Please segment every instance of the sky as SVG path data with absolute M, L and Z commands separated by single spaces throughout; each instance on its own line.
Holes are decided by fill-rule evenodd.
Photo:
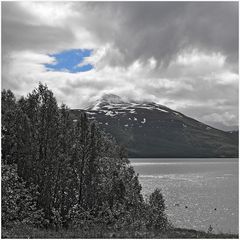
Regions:
M 153 101 L 166 106 L 214 127 L 226 130 L 236 129 L 238 125 L 238 29 L 238 2 L 71 2 L 2 2 L 2 89 L 11 89 L 17 97 L 28 94 L 41 82 L 48 85 L 55 95 L 59 104 L 64 103 L 73 108 L 84 108 L 104 94 L 110 93 L 118 95 L 126 100 Z

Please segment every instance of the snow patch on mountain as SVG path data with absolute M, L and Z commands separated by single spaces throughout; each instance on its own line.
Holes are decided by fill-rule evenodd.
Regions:
M 174 114 L 182 118 L 182 115 L 178 114 L 180 113 L 174 112 Z
M 169 112 L 163 109 L 158 108 L 157 110 L 168 113 Z
M 100 102 L 98 102 L 93 106 L 88 109 L 88 110 L 97 111 L 100 109 Z
M 171 110 L 162 105 L 151 102 L 127 102 L 125 101 L 120 97 L 116 95 L 112 94 L 105 94 L 98 100 L 87 109 L 88 114 L 95 114 L 94 111 L 99 113 L 103 112 L 105 115 L 113 117 L 119 114 L 136 114 L 142 109 L 157 111 L 160 111 L 164 113 L 169 113 Z M 132 120 L 137 121 L 137 119 L 135 118 L 129 118 L 130 122 Z M 173 113 L 177 115 L 182 118 L 182 116 L 176 112 Z M 146 120 L 145 119 L 142 123 L 144 124 Z
M 107 111 L 105 115 L 110 116 L 115 116 L 114 112 L 110 111 Z
M 136 113 L 134 109 L 131 109 L 130 112 L 132 114 Z
M 146 124 L 146 118 L 142 118 L 144 119 L 140 122 L 144 124 L 145 122 Z

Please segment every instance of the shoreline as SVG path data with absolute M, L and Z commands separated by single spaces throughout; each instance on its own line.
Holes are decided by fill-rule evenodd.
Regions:
M 146 238 L 171 239 L 175 239 L 188 238 L 192 239 L 198 238 L 203 239 L 201 238 L 223 239 L 238 239 L 240 234 L 224 233 L 209 233 L 202 231 L 198 231 L 193 229 L 177 228 L 173 228 L 165 231 L 149 230 L 134 230 L 128 229 L 114 230 L 110 228 L 105 228 L 97 227 L 89 229 L 77 228 L 79 229 L 61 229 L 57 231 L 49 229 L 39 229 L 27 226 L 20 225 L 10 229 L 2 228 L 2 239 L 9 239 L 16 238 L 20 239 L 29 238 L 56 238 L 60 239 L 69 238 L 122 238 L 135 238 L 139 239 Z

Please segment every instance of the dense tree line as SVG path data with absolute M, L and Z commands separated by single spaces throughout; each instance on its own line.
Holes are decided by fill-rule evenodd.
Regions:
M 38 88 L 28 95 L 17 100 L 10 90 L 2 90 L 2 218 L 2 224 L 5 228 L 15 223 L 24 223 L 39 227 L 52 227 L 56 229 L 64 227 L 76 227 L 90 225 L 107 225 L 116 228 L 128 226 L 164 229 L 169 225 L 164 212 L 165 206 L 161 193 L 158 189 L 150 196 L 149 201 L 145 201 L 141 194 L 141 186 L 135 173 L 127 158 L 126 150 L 117 144 L 111 137 L 100 130 L 95 122 L 90 122 L 84 113 L 77 119 L 73 121 L 69 115 L 69 110 L 64 104 L 59 108 L 53 94 L 46 86 L 39 84 Z

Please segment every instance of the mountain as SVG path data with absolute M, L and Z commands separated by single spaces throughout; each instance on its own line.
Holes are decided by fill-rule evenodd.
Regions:
M 71 116 L 74 121 L 82 111 L 85 111 L 90 119 L 97 121 L 102 130 L 113 135 L 118 142 L 124 145 L 128 148 L 129 157 L 170 157 L 174 158 L 187 157 L 238 157 L 238 137 L 230 132 L 225 132 L 202 123 L 179 112 L 173 110 L 165 106 L 160 105 L 153 102 L 128 102 L 124 101 L 118 96 L 111 94 L 107 94 L 97 101 L 91 106 L 84 110 L 75 109 L 71 110 Z

